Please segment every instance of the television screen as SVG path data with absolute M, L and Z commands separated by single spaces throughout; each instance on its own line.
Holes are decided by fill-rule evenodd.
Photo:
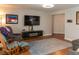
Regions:
M 24 25 L 27 26 L 36 25 L 40 25 L 40 16 L 36 16 L 26 15 L 24 17 Z

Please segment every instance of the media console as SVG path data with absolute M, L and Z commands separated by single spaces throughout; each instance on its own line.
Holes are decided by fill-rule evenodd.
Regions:
M 27 38 L 37 36 L 43 36 L 43 31 L 41 30 L 37 30 L 39 31 L 28 31 L 22 32 L 22 38 Z

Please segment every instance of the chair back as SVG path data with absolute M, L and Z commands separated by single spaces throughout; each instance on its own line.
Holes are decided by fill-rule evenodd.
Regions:
M 12 35 L 13 33 L 13 31 L 11 27 L 10 26 L 6 26 L 6 28 Z
M 8 48 L 8 44 L 12 42 L 13 42 L 13 38 L 11 38 L 10 33 L 6 28 L 7 27 L 0 27 L 0 41 L 2 44 L 4 48 Z M 10 46 L 10 45 L 9 44 L 9 46 Z
M 9 33 L 6 29 L 5 27 L 0 27 L 0 30 L 2 34 L 8 38 Z
M 7 40 L 5 36 L 0 32 L 0 43 L 2 44 L 2 48 L 8 49 L 7 48 Z

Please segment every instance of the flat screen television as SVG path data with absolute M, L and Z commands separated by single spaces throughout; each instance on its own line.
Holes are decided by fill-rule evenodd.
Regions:
M 24 18 L 24 26 L 31 26 L 36 25 L 40 25 L 40 16 L 35 16 L 29 15 L 25 15 Z

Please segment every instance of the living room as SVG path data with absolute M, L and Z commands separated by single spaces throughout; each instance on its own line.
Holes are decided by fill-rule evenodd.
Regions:
M 54 54 L 54 55 L 60 54 L 60 55 L 65 53 L 65 54 L 77 54 L 77 52 L 75 50 L 74 53 L 72 53 L 72 51 L 70 51 L 70 53 L 67 52 L 70 50 L 70 48 L 72 47 L 71 41 L 73 41 L 79 38 L 79 36 L 78 36 L 78 30 L 79 28 L 78 28 L 78 24 L 79 22 L 75 22 L 79 20 L 77 19 L 78 17 L 77 17 L 77 13 L 79 9 L 79 7 L 78 7 L 79 5 L 78 4 L 72 4 L 70 5 L 70 4 L 68 4 L 66 5 L 66 4 L 64 4 L 62 5 L 62 4 L 55 4 L 53 8 L 49 8 L 49 9 L 48 8 L 47 9 L 42 7 L 42 5 L 39 4 L 2 4 L 2 5 L 0 5 L 0 7 L 1 9 L 0 9 L 0 18 L 1 20 L 0 20 L 0 27 L 5 27 L 6 28 L 6 26 L 10 26 L 12 28 L 13 33 L 20 34 L 20 35 L 23 34 L 23 32 L 26 32 L 26 36 L 25 36 L 26 38 L 22 38 L 22 39 L 24 39 L 24 40 L 20 40 L 24 42 L 19 42 L 18 39 L 17 40 L 19 43 L 20 46 L 21 44 L 25 44 L 23 45 L 24 47 L 20 47 L 21 49 L 20 51 L 22 50 L 24 50 L 24 52 L 26 52 L 26 53 L 22 53 L 22 55 L 29 55 L 29 54 L 32 54 L 32 55 L 53 55 Z M 60 39 L 57 39 L 58 36 L 57 37 L 53 37 L 53 34 L 55 34 L 55 33 L 53 33 L 53 23 L 55 22 L 53 21 L 53 15 L 61 15 L 61 14 L 64 14 L 65 16 L 64 20 L 65 22 L 64 22 L 64 27 L 65 29 L 64 29 L 64 33 L 63 34 L 66 35 L 63 37 L 63 40 L 61 40 L 61 38 Z M 25 22 L 25 15 L 27 17 L 27 14 L 29 17 L 33 17 L 33 16 L 39 17 L 39 19 L 40 21 L 39 21 L 39 25 L 33 25 L 31 26 L 31 25 L 30 26 L 27 26 L 28 24 L 30 24 L 29 22 L 28 24 L 24 25 Z M 40 30 L 42 31 L 42 34 L 41 37 L 36 37 L 36 36 L 35 37 L 31 37 L 31 36 L 38 35 L 38 33 L 37 32 L 31 32 L 32 34 L 30 34 L 31 36 L 28 37 L 31 37 L 30 39 L 26 37 L 26 36 L 28 36 L 27 32 L 29 32 L 29 31 L 40 31 Z M 16 49 L 13 49 L 13 48 L 11 50 L 7 50 L 5 49 L 5 50 L 7 54 L 13 55 L 14 54 L 15 54 L 14 51 L 15 51 L 20 48 L 18 47 Z M 3 37 L 0 38 L 2 43 L 3 42 L 3 44 L 7 45 L 3 42 Z M 31 53 L 27 52 L 27 49 L 29 49 Z M 21 53 L 19 53 L 19 51 L 17 51 L 17 54 L 21 54 Z M 10 39 L 14 39 L 15 38 L 9 37 Z M 55 47 L 57 45 L 58 46 L 60 44 L 60 47 Z M 29 48 L 28 45 L 33 47 L 32 47 Z M 25 46 L 24 45 L 27 45 L 27 47 L 25 48 Z M 59 28 L 61 28 L 58 26 L 57 30 Z M 56 33 L 56 34 L 60 34 L 61 35 L 60 33 Z M 0 34 L 1 36 L 3 36 L 2 34 Z M 43 47 L 45 47 L 46 48 L 46 50 Z M 41 50 L 39 49 L 40 46 Z M 9 22 L 9 20 L 12 20 Z M 30 42 L 27 42 L 27 41 L 30 41 Z M 55 45 L 55 46 L 52 46 L 52 45 Z M 62 51 L 65 51 L 65 52 L 62 52 Z M 5 34 L 4 32 L 3 34 Z M 21 39 L 21 37 L 19 39 Z M 44 40 L 42 40 L 43 38 Z M 48 41 L 47 39 L 49 39 Z M 12 40 L 10 42 L 12 42 Z M 15 44 L 14 42 L 13 44 Z M 48 43 L 50 43 L 49 45 Z M 54 47 L 53 49 L 52 47 Z M 53 41 L 50 41 L 53 40 Z M 34 45 L 34 46 L 31 46 Z M 75 49 L 78 50 L 78 49 Z M 13 17 L 15 17 L 13 18 Z M 62 24 L 62 22 L 61 23 Z M 38 42 L 38 41 L 40 41 Z M 68 41 L 70 41 L 68 42 Z M 58 44 L 58 43 L 60 43 Z M 3 45 L 5 47 L 5 46 Z M 54 9 L 53 9 L 54 8 Z M 57 22 L 58 23 L 58 22 Z M 1 28 L 2 29 L 2 28 Z M 4 35 L 5 36 L 5 35 Z M 54 42 L 55 42 L 55 43 Z M 54 43 L 54 44 L 53 44 Z M 12 45 L 11 45 L 12 46 Z M 35 51 L 36 50 L 36 51 Z M 8 51 L 8 52 L 7 52 Z M 9 52 L 10 51 L 10 52 Z M 3 53 L 3 52 L 2 52 Z M 55 53 L 54 53 L 55 52 Z M 66 53 L 65 53 L 66 52 Z

